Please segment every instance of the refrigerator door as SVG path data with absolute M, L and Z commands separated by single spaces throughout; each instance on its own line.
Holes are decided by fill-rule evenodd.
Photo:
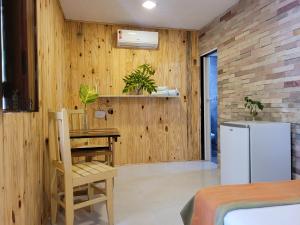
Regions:
M 245 126 L 233 125 L 228 124 L 224 125 L 221 125 L 220 131 L 221 161 L 221 185 L 234 184 L 246 184 L 250 182 L 250 169 L 249 136 L 249 128 Z
M 290 124 L 284 123 L 270 123 L 266 125 L 260 124 L 254 124 L 250 126 L 250 137 L 251 155 L 250 153 L 251 161 L 251 183 L 262 182 L 267 182 L 289 180 L 291 179 L 291 137 Z

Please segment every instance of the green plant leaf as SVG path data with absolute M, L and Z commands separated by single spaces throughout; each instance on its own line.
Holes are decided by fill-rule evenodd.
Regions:
M 257 116 L 258 112 L 258 111 L 262 111 L 264 109 L 264 105 L 259 101 L 255 100 L 253 100 L 250 98 L 246 96 L 244 99 L 245 102 L 244 105 L 246 109 L 249 109 L 251 116 Z
M 155 74 L 155 70 L 148 64 L 144 64 L 142 65 L 141 65 L 130 74 L 124 77 L 123 80 L 125 82 L 125 86 L 123 90 L 123 93 L 127 93 L 138 90 L 144 90 L 151 94 L 152 92 L 156 92 L 157 87 L 155 81 L 151 77 Z
M 99 96 L 99 95 L 95 89 L 91 88 L 87 85 L 81 84 L 79 92 L 79 96 L 81 101 L 85 106 L 87 105 L 95 102 Z

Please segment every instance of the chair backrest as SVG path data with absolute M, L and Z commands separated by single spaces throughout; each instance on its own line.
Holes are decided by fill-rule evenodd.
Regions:
M 51 160 L 55 160 L 63 163 L 64 171 L 66 175 L 66 177 L 69 173 L 71 177 L 72 169 L 72 163 L 71 150 L 70 141 L 69 126 L 67 110 L 63 108 L 61 112 L 50 112 L 49 115 L 49 136 L 50 156 Z
M 79 130 L 84 128 L 85 120 L 85 113 L 84 109 L 79 109 L 75 110 L 67 110 L 69 117 L 70 130 Z

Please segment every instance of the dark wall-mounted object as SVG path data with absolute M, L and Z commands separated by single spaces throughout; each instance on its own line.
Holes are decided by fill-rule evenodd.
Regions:
M 24 111 L 38 111 L 38 76 L 37 41 L 37 33 L 36 4 L 36 0 L 0 0 L 1 4 L 1 84 L 2 97 L 1 102 L 3 112 Z

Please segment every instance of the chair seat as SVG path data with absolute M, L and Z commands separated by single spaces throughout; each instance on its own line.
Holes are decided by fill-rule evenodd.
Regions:
M 80 145 L 76 146 L 72 146 L 71 149 L 74 150 L 83 150 L 87 149 L 94 150 L 110 150 L 108 146 L 96 145 Z
M 93 162 L 86 162 L 74 164 L 72 165 L 73 179 L 73 185 L 76 186 L 95 182 L 109 178 L 116 176 L 116 169 L 112 167 L 106 165 L 100 162 L 96 161 L 91 161 Z
M 101 151 L 95 150 L 91 150 L 87 149 L 89 150 L 72 150 L 72 157 L 91 157 L 104 156 L 108 156 L 112 155 L 112 152 L 108 150 L 99 150 Z

